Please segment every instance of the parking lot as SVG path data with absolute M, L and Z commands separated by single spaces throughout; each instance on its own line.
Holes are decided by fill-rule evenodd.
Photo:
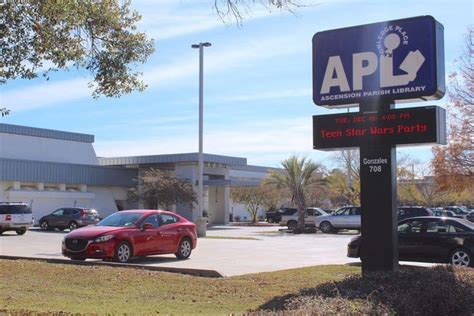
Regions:
M 346 257 L 346 247 L 351 238 L 356 235 L 350 233 L 332 234 L 316 233 L 295 235 L 279 231 L 280 226 L 262 227 L 216 226 L 208 229 L 206 238 L 199 238 L 197 247 L 188 260 L 180 261 L 176 259 L 174 255 L 162 255 L 134 259 L 132 263 L 146 266 L 214 270 L 225 276 L 230 276 L 287 269 L 310 266 L 330 264 L 344 264 L 354 262 L 359 262 L 359 260 Z M 0 236 L 0 255 L 26 257 L 70 260 L 61 255 L 61 242 L 67 231 L 44 232 L 32 227 L 24 236 L 18 236 L 13 232 L 6 232 Z

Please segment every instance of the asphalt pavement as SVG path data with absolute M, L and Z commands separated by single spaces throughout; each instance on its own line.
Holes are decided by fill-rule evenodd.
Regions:
M 332 234 L 313 233 L 296 235 L 280 231 L 280 226 L 259 227 L 215 226 L 208 229 L 206 238 L 199 238 L 197 246 L 189 259 L 181 261 L 176 259 L 175 255 L 162 255 L 134 259 L 132 263 L 150 267 L 158 267 L 212 270 L 217 271 L 224 276 L 230 276 L 320 265 L 360 262 L 359 259 L 346 258 L 346 247 L 350 240 L 355 234 L 346 233 Z M 32 228 L 24 236 L 17 236 L 15 232 L 5 232 L 0 237 L 0 255 L 49 259 L 67 259 L 61 255 L 61 241 L 68 231 L 45 232 Z M 236 238 L 250 238 L 248 239 L 234 239 Z

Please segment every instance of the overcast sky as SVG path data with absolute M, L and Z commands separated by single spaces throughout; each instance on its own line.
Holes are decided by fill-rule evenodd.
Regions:
M 292 154 L 306 155 L 331 167 L 331 154 L 312 150 L 312 115 L 339 112 L 318 107 L 312 103 L 311 52 L 311 40 L 314 33 L 330 29 L 422 15 L 431 15 L 445 26 L 446 71 L 453 70 L 452 62 L 460 54 L 468 25 L 473 23 L 473 0 L 369 1 L 318 1 L 318 5 L 299 8 L 294 13 L 269 12 L 261 7 L 256 7 L 239 28 L 234 24 L 223 24 L 213 10 L 213 0 L 150 0 L 146 1 L 132 1 L 132 5 L 144 16 L 139 27 L 155 40 L 156 50 L 142 70 L 148 87 L 145 92 L 127 95 L 119 99 L 92 98 L 87 86 L 89 79 L 87 71 L 73 71 L 53 74 L 50 80 L 15 80 L 1 86 L 1 103 L 11 108 L 12 114 L 0 121 L 6 123 L 94 134 L 96 151 L 99 156 L 116 156 L 196 152 L 198 147 L 198 51 L 191 48 L 191 44 L 206 41 L 212 42 L 212 47 L 205 49 L 205 130 L 204 151 L 208 153 L 245 157 L 254 165 L 278 166 L 280 161 Z M 427 162 L 431 156 L 430 147 L 409 147 L 401 151 Z M 417 102 L 410 106 L 425 106 L 435 102 Z M 445 96 L 438 104 L 445 106 L 450 102 Z

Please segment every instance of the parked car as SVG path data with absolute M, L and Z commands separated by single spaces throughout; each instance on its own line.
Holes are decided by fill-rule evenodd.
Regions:
M 326 212 L 319 208 L 308 208 L 305 212 L 305 226 L 308 227 L 315 227 L 315 222 L 317 217 L 320 216 L 324 215 L 328 215 Z M 289 230 L 293 230 L 296 229 L 297 225 L 298 217 L 298 212 L 295 212 L 291 215 L 283 215 L 281 220 L 280 222 L 280 226 L 287 226 Z
M 40 228 L 45 231 L 50 230 L 57 228 L 62 230 L 67 228 L 71 231 L 77 228 L 89 225 L 96 225 L 99 221 L 99 214 L 96 209 L 83 208 L 79 208 L 61 208 L 56 210 L 50 214 L 42 217 L 39 221 Z
M 297 212 L 297 209 L 293 208 L 281 208 L 275 211 L 267 211 L 266 214 L 266 219 L 268 223 L 279 223 L 281 220 L 283 215 L 292 215 Z
M 31 208 L 28 204 L 20 202 L 0 202 L 0 234 L 6 231 L 15 231 L 18 235 L 22 235 L 26 233 L 27 229 L 33 225 L 34 221 L 32 212 Z
M 455 213 L 451 211 L 443 210 L 439 210 L 437 209 L 432 211 L 433 215 L 433 216 L 442 217 L 457 217 Z
M 417 206 L 403 206 L 398 208 L 398 221 L 408 218 L 412 217 L 427 216 L 433 216 L 432 212 L 428 209 L 423 207 Z
M 333 209 L 329 209 L 326 208 L 322 210 L 324 211 L 328 214 L 332 214 L 336 211 Z
M 333 214 L 320 216 L 316 218 L 315 222 L 315 226 L 319 228 L 323 233 L 329 233 L 336 232 L 341 229 L 355 229 L 360 230 L 361 226 L 361 208 L 356 206 L 347 206 L 336 210 Z
M 440 263 L 449 263 L 462 266 L 474 266 L 474 224 L 464 219 L 439 217 L 429 216 L 431 217 L 420 217 L 410 218 L 400 221 L 398 225 L 399 251 L 399 260 L 404 261 L 416 261 Z M 360 257 L 360 252 L 363 245 L 361 235 L 353 238 L 348 245 L 347 256 L 355 258 Z
M 457 215 L 455 216 L 461 218 L 465 219 L 469 219 L 469 220 L 473 219 L 474 215 L 474 214 L 470 214 L 472 213 L 468 211 L 467 208 L 458 206 L 448 206 L 444 207 L 445 210 L 454 212 Z
M 90 258 L 112 260 L 123 263 L 128 262 L 133 256 L 143 256 L 159 254 L 175 254 L 178 259 L 185 259 L 189 257 L 197 242 L 197 234 L 195 224 L 172 212 L 153 210 L 128 210 L 115 213 L 105 218 L 96 225 L 81 228 L 67 234 L 62 242 L 62 254 L 74 260 L 83 260 Z

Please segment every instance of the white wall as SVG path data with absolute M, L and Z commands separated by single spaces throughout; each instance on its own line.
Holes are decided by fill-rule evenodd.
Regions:
M 41 217 L 48 214 L 57 209 L 63 207 L 81 207 L 94 208 L 98 210 L 101 217 L 105 217 L 117 211 L 115 200 L 126 200 L 127 192 L 126 188 L 116 187 L 89 187 L 87 192 L 70 191 L 30 190 L 21 189 L 19 190 L 12 190 L 10 182 L 0 182 L 0 201 L 5 202 L 24 202 L 32 205 L 32 209 L 36 225 Z
M 5 192 L 11 185 L 11 183 L 10 182 L 6 182 L 0 181 L 0 202 L 6 202 L 7 200 L 7 198 Z
M 227 224 L 229 221 L 229 188 L 222 186 L 210 186 L 207 191 L 208 191 L 208 212 L 210 217 L 208 222 L 215 224 Z
M 44 191 L 22 190 L 9 190 L 4 193 L 6 197 L 6 201 L 23 202 L 31 204 L 33 213 L 35 220 L 35 224 L 38 224 L 39 219 L 43 216 L 49 214 L 57 208 L 66 207 L 93 207 L 93 202 L 95 198 L 94 193 L 86 192 L 55 191 Z
M 97 165 L 99 164 L 92 143 L 87 143 L 38 137 L 12 134 L 0 133 L 0 157 L 4 158 L 13 159 L 35 160 L 42 161 Z
M 92 203 L 92 207 L 98 210 L 101 217 L 105 217 L 113 213 L 118 211 L 116 206 L 115 199 L 120 200 L 124 199 L 123 196 L 119 196 L 124 192 L 120 192 L 116 189 L 112 191 L 110 188 L 102 187 L 88 187 L 88 191 L 89 191 L 95 194 L 95 197 Z

